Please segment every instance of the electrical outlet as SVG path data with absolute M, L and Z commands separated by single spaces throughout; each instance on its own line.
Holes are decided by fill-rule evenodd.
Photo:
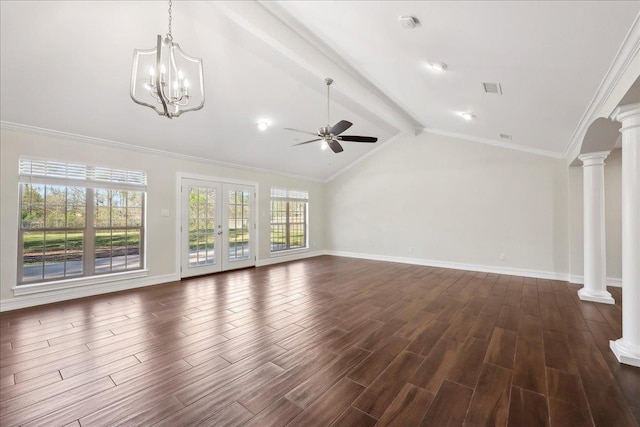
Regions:
M 499 255 L 499 259 L 502 261 L 506 261 L 506 257 L 505 253 L 500 253 Z

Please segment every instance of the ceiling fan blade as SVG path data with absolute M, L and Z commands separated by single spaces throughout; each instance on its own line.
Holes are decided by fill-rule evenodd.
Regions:
M 378 138 L 376 137 L 362 136 L 348 135 L 338 136 L 338 140 L 346 141 L 361 142 L 369 143 L 373 143 L 377 142 Z
M 341 120 L 329 130 L 329 133 L 334 135 L 338 135 L 346 130 L 352 126 L 352 123 L 345 120 Z
M 328 144 L 331 149 L 334 153 L 339 153 L 343 151 L 343 147 L 339 144 L 337 140 L 333 139 L 329 141 L 328 140 Z
M 313 142 L 319 141 L 322 139 L 314 139 L 310 140 L 294 144 L 293 145 L 293 146 L 297 146 L 307 144 Z
M 316 133 L 300 130 L 292 128 L 283 128 L 286 130 L 294 131 L 311 135 L 318 136 L 318 134 Z

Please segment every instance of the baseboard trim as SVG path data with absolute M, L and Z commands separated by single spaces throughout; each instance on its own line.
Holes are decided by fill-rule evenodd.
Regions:
M 330 250 L 324 252 L 328 255 L 391 262 L 443 268 L 491 273 L 554 280 L 566 281 L 573 284 L 584 284 L 584 280 L 583 276 L 536 270 L 502 267 L 491 266 L 443 261 L 400 257 L 371 254 L 367 254 Z M 622 280 L 619 278 L 607 278 L 607 286 L 618 287 L 622 287 Z
M 475 264 L 470 264 L 454 262 L 435 260 L 399 257 L 338 251 L 325 251 L 329 255 L 365 259 L 379 261 L 384 261 L 425 266 L 443 268 L 507 275 L 528 277 L 553 280 L 567 281 L 569 275 L 561 273 L 534 270 L 514 268 L 490 266 Z
M 313 251 L 311 252 L 302 252 L 294 253 L 286 255 L 281 255 L 270 257 L 272 258 L 258 260 L 255 267 L 260 267 L 298 260 L 303 259 L 325 255 L 327 251 Z
M 68 300 L 138 288 L 166 283 L 181 280 L 178 274 L 169 274 L 167 275 L 153 276 L 136 279 L 126 280 L 118 283 L 112 282 L 65 289 L 47 291 L 42 293 L 19 296 L 13 298 L 0 300 L 0 312 L 8 311 Z
M 500 267 L 444 261 L 358 253 L 341 251 L 325 250 L 291 254 L 260 260 L 256 263 L 256 267 L 260 267 L 325 255 L 409 264 L 415 265 L 499 274 L 565 281 L 574 284 L 584 284 L 583 276 L 535 270 Z M 169 275 L 154 276 L 128 280 L 118 283 L 103 283 L 77 288 L 54 290 L 36 294 L 18 296 L 13 298 L 0 300 L 0 312 L 8 311 L 68 300 L 162 284 L 180 280 L 179 274 L 167 274 Z M 614 278 L 607 278 L 607 286 L 622 287 L 622 279 Z

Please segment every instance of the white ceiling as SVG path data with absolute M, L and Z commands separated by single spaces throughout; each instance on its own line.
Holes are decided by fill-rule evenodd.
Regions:
M 206 101 L 204 109 L 170 120 L 134 103 L 128 95 L 133 48 L 152 48 L 156 34 L 167 33 L 166 2 L 1 1 L 0 120 L 25 125 L 322 180 L 327 179 L 409 127 L 501 143 L 499 133 L 512 134 L 514 147 L 561 156 L 640 9 L 640 2 L 591 1 L 521 2 L 292 1 L 255 3 L 173 1 L 173 37 L 188 54 L 204 58 Z M 376 145 L 346 143 L 343 154 L 320 150 L 319 142 L 295 148 L 290 145 L 307 137 L 281 129 L 291 127 L 313 131 L 326 123 L 325 76 L 334 77 L 330 121 L 349 120 L 355 124 L 347 133 L 380 137 Z M 403 29 L 397 19 L 403 15 L 416 15 L 422 25 L 412 30 Z M 450 68 L 438 76 L 424 68 L 428 60 L 444 61 Z M 501 82 L 503 95 L 484 94 L 481 82 Z M 273 126 L 264 133 L 256 129 L 256 122 L 267 118 Z M 477 117 L 468 123 L 455 114 L 469 110 Z

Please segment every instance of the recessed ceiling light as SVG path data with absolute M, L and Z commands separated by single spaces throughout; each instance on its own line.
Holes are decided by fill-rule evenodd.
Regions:
M 420 22 L 418 18 L 413 16 L 401 16 L 400 15 L 399 20 L 404 29 L 412 29 L 420 25 Z
M 476 116 L 471 113 L 467 112 L 462 112 L 457 114 L 461 116 L 461 117 L 468 121 L 475 117 Z
M 263 120 L 264 121 L 259 121 L 257 124 L 258 129 L 262 131 L 268 130 L 269 124 L 268 122 Z
M 440 62 L 436 61 L 432 61 L 428 63 L 428 66 L 432 71 L 439 72 L 445 71 L 447 68 L 447 64 Z

